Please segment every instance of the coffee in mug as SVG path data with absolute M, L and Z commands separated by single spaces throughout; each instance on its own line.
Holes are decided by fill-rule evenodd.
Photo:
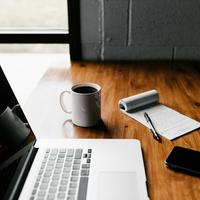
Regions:
M 97 92 L 97 89 L 93 87 L 87 86 L 82 86 L 75 88 L 73 91 L 77 93 L 84 94 L 88 94 Z

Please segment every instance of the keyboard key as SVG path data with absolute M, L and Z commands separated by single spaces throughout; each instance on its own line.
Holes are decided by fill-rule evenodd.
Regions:
M 81 170 L 81 176 L 88 176 L 89 174 L 89 170 Z
M 50 185 L 51 186 L 57 186 L 58 185 L 58 181 L 52 181 Z
M 62 176 L 63 179 L 68 179 L 69 177 L 69 173 L 63 173 Z
M 53 161 L 48 161 L 47 166 L 54 166 L 55 162 Z
M 60 199 L 64 199 L 65 197 L 65 193 L 58 193 L 57 198 Z
M 36 180 L 38 183 L 40 181 L 42 176 L 40 175 L 39 174 Z
M 79 171 L 72 171 L 72 176 L 78 176 L 79 175 Z
M 80 165 L 74 165 L 73 168 L 73 170 L 79 170 L 80 169 Z
M 62 153 L 66 153 L 66 149 L 60 149 L 60 151 L 58 152 Z
M 67 188 L 66 186 L 60 186 L 59 188 L 59 192 L 66 192 Z
M 32 195 L 35 195 L 37 191 L 35 188 L 32 192 Z
M 59 180 L 60 179 L 60 175 L 58 174 L 56 174 L 52 176 L 52 180 Z
M 76 190 L 69 190 L 68 193 L 70 195 L 75 195 L 76 194 Z
M 58 158 L 57 161 L 57 163 L 64 163 L 64 158 Z
M 71 196 L 67 197 L 67 200 L 75 200 L 75 197 L 71 197 L 73 196 L 69 197 Z
M 73 157 L 74 153 L 74 149 L 69 149 L 67 153 L 67 157 Z
M 66 160 L 68 162 L 72 162 L 73 158 L 69 157 L 67 157 Z
M 37 182 L 34 184 L 34 188 L 37 188 L 39 186 L 39 182 Z
M 31 196 L 29 200 L 34 200 L 36 198 L 33 196 Z
M 48 188 L 48 184 L 41 184 L 40 189 L 42 190 L 46 190 Z
M 82 149 L 77 149 L 75 155 L 75 159 L 81 159 L 82 155 Z
M 57 169 L 57 167 L 54 171 L 54 174 L 60 174 L 62 170 L 63 169 Z
M 46 198 L 42 197 L 37 197 L 36 200 L 44 200 Z
M 61 180 L 60 184 L 63 185 L 67 185 L 68 183 L 68 181 L 66 180 Z
M 45 161 L 43 160 L 42 164 L 46 165 L 47 161 L 48 160 Z
M 72 165 L 72 163 L 70 162 L 66 162 L 64 165 L 64 167 L 71 167 Z
M 47 162 L 47 158 L 44 158 L 42 162 L 42 164 L 45 164 Z
M 86 157 L 91 158 L 91 154 L 87 154 L 89 155 Z
M 88 149 L 88 153 L 92 153 L 92 149 Z
M 81 162 L 81 160 L 77 159 L 78 160 L 74 160 L 74 164 L 80 164 Z
M 62 168 L 63 166 L 63 164 L 61 163 L 57 163 L 55 166 L 55 168 Z
M 78 181 L 78 177 L 71 177 L 71 182 L 77 182 Z
M 65 167 L 63 170 L 63 172 L 70 172 L 71 170 L 71 168 L 69 167 Z
M 65 154 L 63 153 L 59 153 L 58 156 L 58 158 L 65 158 Z
M 50 179 L 50 178 L 47 177 L 46 179 L 45 176 L 42 180 L 42 183 L 49 183 Z
M 46 153 L 49 153 L 50 151 L 49 147 L 47 150 L 46 148 Z
M 40 197 L 44 197 L 46 193 L 46 191 L 40 190 L 38 193 L 39 198 Z
M 44 171 L 45 170 L 40 170 L 39 173 L 39 175 L 42 175 Z
M 46 171 L 52 171 L 53 169 L 53 167 L 51 166 L 47 166 L 46 169 Z
M 45 172 L 44 175 L 44 177 L 50 177 L 51 175 L 51 173 L 49 172 Z
M 40 169 L 43 170 L 45 168 L 45 164 L 42 164 Z
M 51 155 L 56 155 L 58 153 L 58 149 L 52 149 L 51 151 Z
M 81 177 L 80 180 L 78 193 L 78 197 L 77 200 L 86 200 L 87 191 L 88 183 L 88 177 Z
M 90 164 L 82 164 L 82 168 L 90 168 Z
M 50 187 L 49 189 L 49 193 L 56 193 L 57 189 L 56 187 Z
M 47 196 L 47 200 L 54 200 L 55 199 L 55 195 L 54 194 L 50 194 Z
M 75 183 L 70 183 L 69 187 L 71 188 L 75 188 L 73 189 L 77 188 L 77 184 Z
M 56 156 L 52 155 L 54 156 L 50 156 L 49 159 L 49 160 L 53 161 L 51 160 L 56 160 Z
M 45 159 L 48 158 L 49 154 L 45 154 L 44 157 Z

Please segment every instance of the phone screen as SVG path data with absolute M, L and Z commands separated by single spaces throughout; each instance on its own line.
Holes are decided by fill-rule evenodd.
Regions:
M 174 147 L 172 151 L 168 157 L 165 162 L 168 167 L 174 168 L 174 169 L 183 171 L 197 175 L 200 175 L 200 152 L 185 148 L 176 146 L 177 147 Z

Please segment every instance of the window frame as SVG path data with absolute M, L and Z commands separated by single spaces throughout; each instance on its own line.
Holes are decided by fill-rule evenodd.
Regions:
M 42 43 L 47 44 L 54 44 L 56 43 L 61 44 L 61 43 L 65 44 L 69 44 L 70 48 L 70 56 L 72 60 L 80 60 L 81 58 L 80 34 L 80 0 L 68 0 L 68 30 L 62 29 L 4 29 L 0 30 L 0 44 L 22 43 L 25 44 L 31 43 L 32 44 Z

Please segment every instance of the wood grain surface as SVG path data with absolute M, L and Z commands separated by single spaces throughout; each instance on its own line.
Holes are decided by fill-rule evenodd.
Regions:
M 72 62 L 71 66 L 58 68 L 50 68 L 35 89 L 28 101 L 25 107 L 25 112 L 37 138 L 132 138 L 140 140 L 142 147 L 148 183 L 148 189 L 149 195 L 152 200 L 196 200 L 200 199 L 200 178 L 180 173 L 169 169 L 165 166 L 164 161 L 174 146 L 178 145 L 200 151 L 200 130 L 197 130 L 172 141 L 162 138 L 162 144 L 153 139 L 149 130 L 141 124 L 134 120 L 124 115 L 119 111 L 118 104 L 119 99 L 146 91 L 152 89 L 158 90 L 160 97 L 160 102 L 196 120 L 200 121 L 200 69 L 197 64 L 188 62 L 117 62 Z M 59 96 L 62 91 L 69 89 L 71 85 L 80 82 L 94 82 L 98 84 L 102 87 L 101 96 L 101 109 L 102 123 L 95 127 L 91 128 L 81 128 L 73 125 L 70 120 L 70 116 L 62 111 L 59 104 Z M 69 98 L 66 97 L 66 106 L 70 106 L 69 102 Z

